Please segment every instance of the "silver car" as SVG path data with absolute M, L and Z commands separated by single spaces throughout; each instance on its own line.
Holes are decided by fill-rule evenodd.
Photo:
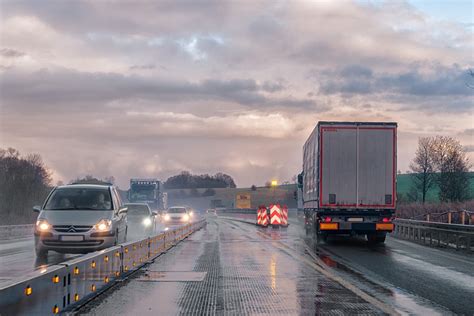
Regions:
M 35 227 L 35 249 L 38 257 L 46 256 L 48 251 L 51 250 L 62 253 L 84 253 L 103 249 L 126 241 L 127 231 L 127 208 L 123 206 L 120 196 L 113 185 L 98 185 L 74 184 L 54 188 L 48 196 L 43 207 L 36 206 L 32 209 L 39 213 Z
M 194 215 L 192 210 L 188 207 L 174 206 L 176 207 L 170 207 L 162 216 L 162 222 L 165 224 L 169 225 L 186 224 L 190 222 L 193 216 Z
M 144 203 L 126 203 L 125 206 L 127 207 L 128 211 L 127 210 L 128 226 L 131 232 L 141 232 L 143 236 L 143 234 L 148 236 L 154 234 L 156 230 L 156 217 L 158 216 L 158 212 L 151 210 L 148 204 Z

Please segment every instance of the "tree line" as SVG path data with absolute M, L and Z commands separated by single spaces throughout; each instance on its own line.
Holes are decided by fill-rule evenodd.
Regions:
M 442 202 L 461 202 L 471 199 L 470 178 L 469 170 L 472 166 L 463 147 L 458 140 L 451 137 L 443 136 L 435 136 L 433 137 L 425 137 L 419 138 L 417 151 L 413 160 L 410 166 L 413 185 L 409 194 L 409 199 L 413 201 L 421 201 L 424 205 L 428 193 L 431 189 L 437 186 L 439 189 L 439 200 Z
M 2 224 L 13 224 L 30 223 L 34 221 L 36 216 L 32 211 L 32 205 L 41 205 L 49 192 L 51 188 L 51 175 L 38 154 L 30 154 L 23 156 L 17 150 L 12 148 L 4 149 L 0 148 L 0 215 L 2 219 Z
M 187 171 L 184 171 L 179 174 L 168 178 L 164 183 L 164 187 L 167 189 L 182 189 L 205 188 L 235 188 L 236 185 L 232 177 L 226 174 L 222 173 L 217 173 L 214 175 L 204 174 L 198 175 L 194 175 Z

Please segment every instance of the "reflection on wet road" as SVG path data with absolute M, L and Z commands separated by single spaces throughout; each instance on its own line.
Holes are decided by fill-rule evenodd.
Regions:
M 24 238 L 22 239 L 0 241 L 0 285 L 7 283 L 8 281 L 16 279 L 36 270 L 40 270 L 44 267 L 61 263 L 82 255 L 80 254 L 62 254 L 50 251 L 47 258 L 39 259 L 36 257 L 34 249 L 34 238 Z M 127 241 L 133 241 L 147 237 L 147 233 L 139 227 L 137 228 L 128 230 Z M 165 229 L 165 227 L 162 223 L 157 223 L 155 233 L 159 233 Z
M 238 315 L 257 314 L 278 314 L 282 315 L 305 314 L 383 314 L 386 310 L 383 304 L 374 305 L 325 274 L 309 260 L 302 247 L 298 249 L 286 246 L 285 241 L 295 242 L 294 238 L 284 231 L 266 231 L 250 225 L 209 216 L 207 228 L 193 234 L 185 241 L 158 258 L 147 269 L 151 271 L 160 271 L 164 274 L 171 271 L 183 273 L 183 277 L 191 271 L 207 273 L 202 281 L 184 280 L 177 282 L 165 282 L 160 280 L 143 282 L 140 277 L 145 271 L 134 276 L 123 286 L 114 289 L 81 310 L 81 314 L 108 314 L 123 315 L 138 314 L 142 315 L 171 314 L 234 314 Z
M 369 246 L 364 238 L 349 238 L 341 237 L 329 239 L 327 243 L 316 243 L 312 232 L 305 233 L 302 214 L 290 213 L 290 227 L 283 233 L 288 235 L 284 241 L 293 247 L 299 247 L 303 244 L 314 256 L 315 262 L 332 270 L 365 292 L 377 297 L 393 307 L 401 313 L 431 315 L 453 312 L 459 314 L 474 315 L 474 306 L 472 302 L 474 295 L 474 256 L 447 250 L 436 249 L 389 237 L 385 245 L 375 246 Z M 242 220 L 254 221 L 255 216 L 241 214 L 234 216 Z M 274 230 L 268 227 L 266 234 L 272 236 Z M 305 241 L 300 244 L 298 240 Z

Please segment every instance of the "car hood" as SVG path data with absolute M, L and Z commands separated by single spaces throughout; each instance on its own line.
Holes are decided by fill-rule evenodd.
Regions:
M 49 211 L 44 209 L 40 214 L 39 219 L 45 219 L 52 225 L 92 225 L 96 224 L 99 220 L 104 219 L 111 219 L 113 215 L 113 211 L 107 211 L 85 210 L 76 210 L 72 211 L 70 210 L 54 210 Z

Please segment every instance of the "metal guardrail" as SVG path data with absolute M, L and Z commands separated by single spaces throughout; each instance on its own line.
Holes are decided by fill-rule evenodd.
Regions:
M 414 220 L 424 220 L 430 222 L 434 222 L 451 224 L 455 224 L 474 225 L 474 212 L 466 210 L 459 210 L 457 211 L 449 211 L 438 213 L 426 213 L 417 215 L 412 218 Z
M 52 315 L 72 310 L 83 304 L 93 297 L 104 291 L 116 282 L 125 278 L 196 231 L 205 226 L 206 222 L 205 219 L 189 224 L 145 239 L 126 243 L 82 256 L 76 259 L 42 269 L 29 274 L 22 278 L 0 286 L 0 315 Z
M 34 224 L 25 224 L 23 225 L 0 225 L 0 240 L 6 240 L 18 238 L 31 237 L 33 236 L 34 228 Z
M 449 247 L 470 252 L 474 251 L 474 226 L 470 225 L 451 224 L 423 221 L 404 219 L 396 219 L 394 222 L 395 228 L 392 234 L 399 238 L 411 240 L 432 246 L 445 247 Z

